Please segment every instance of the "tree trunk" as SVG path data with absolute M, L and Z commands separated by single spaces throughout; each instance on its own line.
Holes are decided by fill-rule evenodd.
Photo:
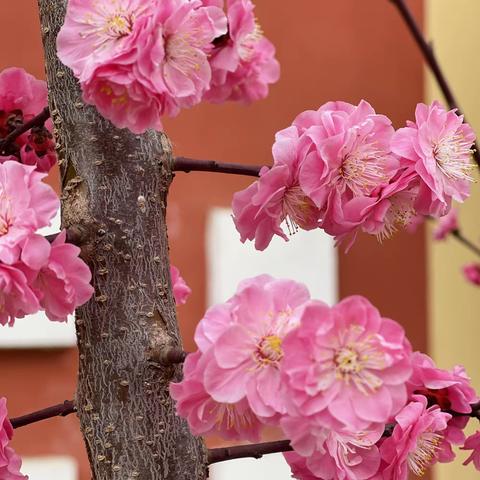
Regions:
M 88 233 L 83 250 L 85 259 L 92 270 L 95 295 L 90 302 L 76 312 L 76 322 L 80 363 L 76 403 L 94 480 L 201 480 L 207 478 L 206 457 L 203 443 L 191 435 L 185 423 L 177 418 L 168 391 L 168 383 L 179 376 L 179 367 L 160 367 L 149 360 L 150 352 L 154 349 L 180 345 L 180 341 L 169 272 L 168 246 L 165 219 L 167 193 L 171 179 L 171 148 L 166 135 L 151 132 L 138 137 L 126 130 L 118 130 L 100 116 L 94 108 L 83 104 L 79 87 L 70 70 L 57 60 L 55 40 L 64 18 L 67 0 L 39 0 L 41 23 L 45 52 L 50 104 L 62 174 L 62 221 L 64 228 L 80 224 Z

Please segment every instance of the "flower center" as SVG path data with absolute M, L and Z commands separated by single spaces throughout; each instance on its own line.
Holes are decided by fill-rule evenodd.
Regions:
M 372 190 L 389 181 L 385 171 L 385 165 L 386 161 L 385 152 L 376 148 L 373 144 L 362 144 L 345 156 L 338 172 L 342 184 L 350 189 L 357 196 L 370 194 Z
M 297 233 L 300 227 L 306 229 L 311 227 L 317 217 L 318 210 L 310 198 L 306 196 L 301 187 L 297 185 L 289 188 L 285 191 L 282 208 L 283 208 L 283 217 L 286 222 L 288 230 L 290 235 Z
M 422 476 L 432 463 L 435 458 L 443 437 L 437 433 L 427 431 L 421 434 L 418 439 L 415 450 L 407 455 L 407 463 L 410 470 L 417 476 Z
M 374 335 L 361 339 L 357 339 L 362 333 L 362 328 L 354 325 L 343 333 L 340 344 L 333 354 L 330 365 L 325 367 L 326 369 L 333 368 L 337 379 L 344 381 L 348 385 L 353 385 L 364 394 L 368 395 L 381 387 L 382 381 L 374 372 L 387 367 L 384 355 L 378 348 L 376 343 L 376 339 Z
M 455 134 L 442 138 L 438 143 L 433 145 L 433 155 L 439 169 L 448 179 L 455 180 L 464 180 L 473 182 L 472 171 L 474 167 L 471 162 L 472 148 L 471 142 L 466 141 L 462 135 L 458 134 Z
M 258 343 L 255 353 L 255 358 L 257 362 L 260 366 L 272 365 L 276 365 L 283 357 L 282 343 L 282 339 L 277 335 L 267 335 L 269 336 L 262 337 Z
M 362 367 L 359 361 L 359 356 L 357 352 L 351 348 L 346 347 L 339 350 L 335 355 L 335 362 L 337 369 L 342 375 L 354 373 L 358 373 L 362 368 Z
M 256 17 L 254 23 L 254 27 L 253 31 L 249 33 L 239 42 L 238 53 L 242 61 L 248 62 L 254 54 L 255 50 L 255 44 L 259 42 L 263 36 L 263 31 Z
M 108 18 L 104 28 L 103 33 L 113 38 L 120 38 L 128 35 L 132 33 L 133 24 L 133 20 L 132 16 L 122 13 L 117 13 Z
M 165 45 L 166 61 L 174 65 L 176 69 L 187 76 L 192 73 L 200 70 L 200 55 L 198 51 L 198 43 L 192 33 L 181 33 L 177 34 L 173 34 L 165 39 Z
M 404 191 L 389 198 L 391 205 L 385 216 L 382 230 L 377 235 L 377 239 L 381 242 L 382 240 L 390 238 L 397 230 L 397 226 L 404 227 L 411 223 L 417 214 L 414 207 L 415 193 L 412 191 Z
M 13 225 L 13 222 L 11 210 L 11 201 L 7 197 L 5 193 L 0 195 L 0 237 L 8 234 L 9 230 Z

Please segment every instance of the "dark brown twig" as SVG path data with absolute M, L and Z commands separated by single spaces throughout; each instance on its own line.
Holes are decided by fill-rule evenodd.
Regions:
M 480 256 L 480 248 L 468 239 L 458 230 L 455 230 L 450 233 L 454 237 L 477 255 Z
M 201 171 L 223 173 L 258 177 L 262 166 L 248 165 L 229 163 L 224 163 L 211 160 L 199 160 L 182 157 L 178 157 L 174 159 L 173 167 L 173 171 L 182 171 L 188 173 L 192 171 Z
M 34 127 L 39 127 L 43 126 L 46 121 L 50 116 L 50 112 L 48 107 L 45 107 L 42 112 L 27 122 L 19 126 L 5 137 L 4 139 L 0 141 L 0 152 L 4 155 L 8 146 L 12 144 L 16 139 L 29 130 Z
M 212 464 L 235 459 L 246 458 L 252 458 L 259 459 L 268 454 L 278 453 L 292 451 L 293 449 L 290 444 L 289 440 L 282 440 L 280 441 L 268 442 L 230 447 L 209 449 L 208 454 L 208 464 Z M 468 414 L 447 410 L 452 416 L 468 416 L 474 418 L 480 419 L 480 402 L 471 405 L 473 411 Z M 395 424 L 387 424 L 382 437 L 391 437 Z
M 462 115 L 459 105 L 447 80 L 441 68 L 431 45 L 426 40 L 421 30 L 408 6 L 404 0 L 390 0 L 396 7 L 421 51 L 426 62 L 431 70 L 450 109 L 457 109 L 457 114 Z M 474 146 L 473 156 L 476 162 L 480 167 L 480 154 L 476 142 Z
M 44 420 L 59 416 L 64 417 L 73 413 L 77 411 L 73 401 L 65 401 L 63 403 L 40 410 L 20 417 L 10 419 L 12 425 L 14 429 L 18 428 L 38 422 Z
M 254 458 L 259 459 L 268 454 L 291 451 L 293 450 L 288 439 L 282 441 L 267 442 L 263 443 L 222 448 L 216 448 L 208 450 L 208 464 L 212 464 L 234 459 L 245 458 Z

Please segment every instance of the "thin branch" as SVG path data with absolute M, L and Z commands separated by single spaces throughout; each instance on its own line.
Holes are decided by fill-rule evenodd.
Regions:
M 426 40 L 421 30 L 408 6 L 404 0 L 389 0 L 395 5 L 422 53 L 425 60 L 431 70 L 450 109 L 457 109 L 457 114 L 462 115 L 459 105 L 447 80 L 439 64 L 432 46 Z M 480 154 L 476 142 L 474 146 L 473 156 L 476 162 L 480 167 Z
M 233 163 L 224 163 L 211 160 L 199 160 L 182 157 L 175 157 L 173 165 L 173 171 L 182 171 L 188 173 L 192 171 L 202 171 L 251 176 L 258 177 L 262 166 L 237 164 Z
M 471 241 L 464 236 L 459 230 L 455 230 L 451 232 L 451 235 L 463 244 L 477 255 L 480 256 L 480 248 Z
M 0 150 L 2 154 L 5 154 L 7 147 L 13 143 L 16 139 L 29 130 L 34 127 L 39 127 L 43 126 L 46 121 L 50 116 L 50 112 L 48 107 L 45 107 L 42 112 L 27 122 L 19 126 L 5 137 L 4 139 L 0 141 Z
M 269 442 L 230 447 L 209 449 L 207 458 L 208 464 L 212 464 L 235 459 L 246 458 L 252 458 L 259 459 L 268 454 L 287 452 L 293 450 L 288 439 L 279 441 Z M 471 405 L 472 412 L 466 414 L 448 410 L 446 412 L 456 417 L 461 416 L 468 416 L 474 418 L 480 419 L 480 402 Z M 382 437 L 390 437 L 394 431 L 395 424 L 387 424 Z
M 234 459 L 247 458 L 254 458 L 259 459 L 268 454 L 285 452 L 293 450 L 288 439 L 282 441 L 278 441 L 255 444 L 230 447 L 209 449 L 208 454 L 208 464 L 212 464 Z
M 77 411 L 73 401 L 66 401 L 62 403 L 51 407 L 50 407 L 19 417 L 10 419 L 12 425 L 14 429 L 18 428 L 38 422 L 44 420 L 60 416 L 63 417 L 67 416 Z

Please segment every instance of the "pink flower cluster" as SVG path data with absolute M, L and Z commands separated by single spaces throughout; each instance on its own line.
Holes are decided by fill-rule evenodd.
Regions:
M 443 216 L 450 211 L 452 199 L 462 201 L 468 196 L 472 170 L 471 155 L 475 137 L 471 127 L 453 111 L 447 111 L 436 102 L 429 106 L 420 103 L 416 109 L 416 122 L 396 131 L 386 116 L 377 114 L 367 102 L 363 100 L 356 106 L 343 102 L 328 102 L 316 111 L 307 111 L 300 114 L 289 128 L 277 133 L 273 149 L 273 166 L 260 171 L 260 179 L 244 190 L 235 194 L 232 205 L 235 224 L 242 241 L 255 240 L 255 248 L 265 250 L 274 235 L 288 239 L 281 225 L 284 221 L 290 234 L 301 228 L 308 230 L 319 227 L 340 241 L 350 236 L 352 243 L 359 230 L 375 235 L 380 239 L 389 237 L 399 228 L 414 222 L 418 215 Z
M 26 480 L 29 478 L 20 473 L 21 463 L 22 463 L 20 458 L 8 444 L 12 440 L 13 434 L 13 429 L 7 415 L 8 415 L 5 398 L 1 398 L 0 401 L 0 478 L 3 480 Z
M 69 0 L 65 22 L 58 37 L 58 54 L 63 63 L 72 69 L 81 84 L 84 99 L 87 103 L 95 105 L 100 113 L 117 127 L 128 128 L 135 133 L 141 133 L 150 128 L 162 130 L 161 116 L 176 116 L 182 108 L 190 108 L 204 99 L 216 102 L 235 100 L 251 101 L 266 97 L 269 84 L 278 80 L 279 70 L 272 44 L 264 38 L 253 14 L 253 3 L 249 0 L 227 0 L 227 15 L 223 9 L 223 1 L 181 0 L 118 0 L 114 2 L 99 2 L 95 0 Z
M 45 82 L 37 79 L 20 68 L 7 68 L 0 73 L 0 141 L 4 139 L 19 126 L 27 122 L 40 113 L 47 105 L 47 88 Z M 35 165 L 38 171 L 48 173 L 52 167 L 56 164 L 57 158 L 55 151 L 55 143 L 51 133 L 52 123 L 49 119 L 43 127 L 35 127 L 20 136 L 1 153 L 0 163 L 10 160 L 16 160 L 26 165 Z
M 80 251 L 78 247 L 65 243 L 65 232 L 61 233 L 51 244 L 42 236 L 35 233 L 38 229 L 49 225 L 59 207 L 59 200 L 55 192 L 42 181 L 46 174 L 38 172 L 34 166 L 27 166 L 15 161 L 5 161 L 0 168 L 0 324 L 13 324 L 16 319 L 43 309 L 52 321 L 65 321 L 68 314 L 72 313 L 76 307 L 84 303 L 91 297 L 93 290 L 90 284 L 91 274 L 88 268 L 78 256 Z
M 412 350 L 402 327 L 393 320 L 382 317 L 376 308 L 361 296 L 349 297 L 332 307 L 311 298 L 304 285 L 288 280 L 281 280 L 264 275 L 241 282 L 235 295 L 226 302 L 210 308 L 197 327 L 195 339 L 199 350 L 188 356 L 184 368 L 184 380 L 169 387 L 176 402 L 178 415 L 186 418 L 194 434 L 218 433 L 228 439 L 258 440 L 265 425 L 280 427 L 295 451 L 284 455 L 296 479 L 407 480 L 409 470 L 418 475 L 435 462 L 448 462 L 454 459 L 452 444 L 475 450 L 471 457 L 478 464 L 480 443 L 476 438 L 465 441 L 463 431 L 477 397 L 463 369 L 457 366 L 450 372 L 437 368 L 429 357 Z

